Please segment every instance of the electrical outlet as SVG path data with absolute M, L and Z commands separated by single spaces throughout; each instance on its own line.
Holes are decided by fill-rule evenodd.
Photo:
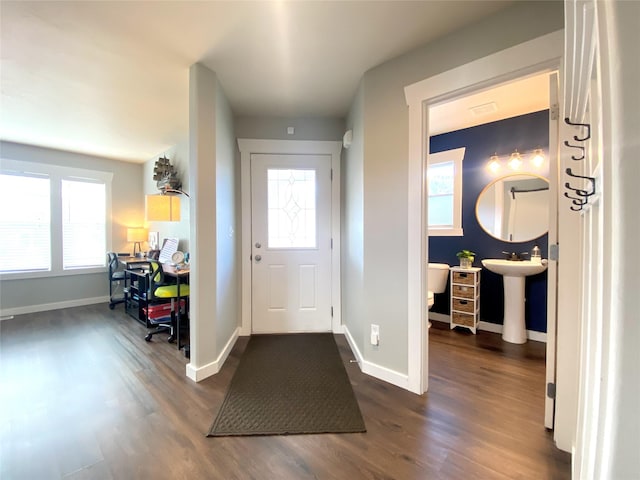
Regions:
M 371 324 L 371 344 L 375 346 L 379 346 L 379 326 L 374 324 Z

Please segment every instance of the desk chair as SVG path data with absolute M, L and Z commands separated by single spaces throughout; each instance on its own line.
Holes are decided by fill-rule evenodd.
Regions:
M 180 306 L 182 298 L 189 297 L 190 292 L 188 283 L 180 285 L 180 298 L 178 298 L 177 285 L 166 283 L 162 267 L 160 263 L 155 260 L 150 260 L 149 285 L 148 297 L 149 305 L 165 303 L 166 304 L 169 299 L 171 303 L 170 316 L 169 320 L 164 317 L 157 319 L 157 323 L 154 319 L 149 318 L 149 322 L 158 326 L 144 337 L 147 342 L 152 340 L 153 335 L 160 333 L 169 333 L 168 341 L 171 343 L 175 340 L 174 330 L 176 323 L 176 315 L 180 315 Z
M 110 295 L 109 308 L 113 310 L 116 304 L 125 302 L 124 293 L 122 297 L 114 298 L 114 294 L 120 281 L 124 283 L 125 275 L 124 269 L 122 269 L 119 263 L 117 254 L 114 252 L 107 252 L 108 262 L 109 288 Z

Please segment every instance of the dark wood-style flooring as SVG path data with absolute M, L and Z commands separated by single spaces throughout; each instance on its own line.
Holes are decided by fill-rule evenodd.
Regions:
M 482 332 L 476 335 L 450 330 L 435 322 L 430 335 L 430 390 L 421 397 L 362 374 L 357 365 L 349 362 L 353 357 L 344 336 L 335 336 L 366 422 L 368 433 L 220 438 L 205 438 L 248 339 L 240 338 L 220 373 L 197 384 L 185 377 L 186 358 L 160 334 L 151 344 L 143 340 L 146 329 L 123 313 L 120 306 L 111 312 L 105 304 L 18 316 L 0 323 L 0 479 L 8 479 L 297 479 L 570 479 L 570 456 L 557 450 L 543 424 L 544 345 L 532 342 L 522 346 L 504 344 L 498 335 Z

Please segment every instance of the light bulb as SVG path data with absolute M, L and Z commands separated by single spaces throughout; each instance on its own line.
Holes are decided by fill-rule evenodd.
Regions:
M 501 168 L 500 162 L 499 161 L 499 157 L 496 155 L 492 155 L 494 156 L 491 156 L 488 164 L 487 167 L 492 173 L 497 173 Z
M 534 151 L 534 155 L 532 159 L 531 158 L 531 162 L 536 168 L 540 168 L 543 164 L 545 159 L 543 151 L 541 149 L 537 149 Z
M 510 159 L 508 163 L 508 164 L 511 169 L 516 170 L 520 169 L 521 165 L 522 165 L 522 161 L 520 153 L 516 150 L 511 154 L 511 155 Z

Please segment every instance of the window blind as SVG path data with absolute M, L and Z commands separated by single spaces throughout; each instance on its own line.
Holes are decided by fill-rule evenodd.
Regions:
M 22 174 L 4 174 L 0 175 L 0 230 L 0 272 L 31 271 L 51 270 L 51 247 L 50 180 L 48 176 L 33 176 Z
M 83 268 L 104 265 L 106 248 L 106 191 L 105 184 L 81 180 L 71 180 L 63 179 L 61 183 L 63 251 L 63 269 Z

